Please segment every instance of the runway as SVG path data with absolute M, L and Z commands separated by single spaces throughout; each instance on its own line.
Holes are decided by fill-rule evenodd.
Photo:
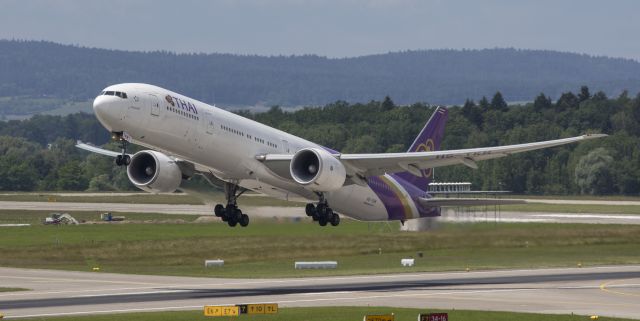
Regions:
M 30 317 L 128 312 L 201 309 L 203 305 L 225 305 L 247 303 L 278 303 L 283 307 L 310 306 L 378 306 L 488 310 L 545 313 L 595 315 L 640 318 L 640 265 L 607 267 L 432 273 L 281 279 L 228 279 L 134 275 L 7 268 L 0 268 L 0 282 L 1 286 L 29 288 L 33 291 L 0 293 L 0 310 L 8 319 Z
M 162 204 L 100 203 L 47 202 L 0 201 L 0 208 L 8 210 L 42 210 L 55 212 L 76 211 L 147 213 L 195 215 L 211 215 L 213 211 L 213 205 Z M 563 223 L 614 224 L 640 224 L 640 215 L 626 214 L 580 213 L 554 213 L 532 212 L 517 212 L 503 211 L 495 214 L 490 210 L 483 214 L 479 212 L 474 214 L 454 215 L 452 210 L 445 210 L 441 220 L 446 221 L 469 222 L 483 221 L 518 222 Z M 303 207 L 253 206 L 243 206 L 243 211 L 253 217 L 287 217 L 291 218 L 300 217 L 306 217 Z

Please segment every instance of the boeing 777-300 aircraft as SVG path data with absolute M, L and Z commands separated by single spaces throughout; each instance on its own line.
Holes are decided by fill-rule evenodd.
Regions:
M 434 197 L 428 193 L 427 189 L 435 167 L 461 164 L 477 169 L 477 162 L 521 152 L 556 146 L 606 136 L 601 134 L 590 134 L 568 138 L 515 145 L 443 151 L 439 150 L 448 113 L 445 108 L 437 108 L 406 153 L 345 154 L 168 90 L 148 84 L 127 83 L 108 86 L 94 99 L 93 108 L 101 124 L 122 144 L 122 152 L 111 151 L 78 141 L 79 148 L 114 157 L 116 165 L 125 166 L 130 181 L 141 190 L 157 193 L 173 192 L 178 189 L 182 180 L 200 174 L 213 184 L 223 185 L 227 203 L 216 205 L 213 211 L 231 226 L 249 225 L 249 217 L 239 209 L 237 199 L 247 189 L 285 200 L 307 200 L 306 213 L 321 225 L 339 225 L 340 219 L 337 213 L 363 221 L 405 220 L 424 217 L 440 216 L 440 208 L 444 206 L 475 205 L 501 202 L 497 200 Z M 127 153 L 128 142 L 148 148 L 132 155 Z

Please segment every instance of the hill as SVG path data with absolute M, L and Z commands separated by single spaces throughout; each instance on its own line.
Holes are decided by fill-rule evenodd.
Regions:
M 477 99 L 484 95 L 489 96 L 500 90 L 508 101 L 528 101 L 542 91 L 556 100 L 563 92 L 586 85 L 595 90 L 601 90 L 610 95 L 618 95 L 624 88 L 636 93 L 640 88 L 640 63 L 633 60 L 592 56 L 550 51 L 506 49 L 468 50 L 432 50 L 399 52 L 350 58 L 333 59 L 316 56 L 248 56 L 225 54 L 177 54 L 166 52 L 135 52 L 89 48 L 47 42 L 0 40 L 0 114 L 29 114 L 57 108 L 64 103 L 90 100 L 106 85 L 122 82 L 147 82 L 170 88 L 203 101 L 223 105 L 279 105 L 286 106 L 321 105 L 339 100 L 351 102 L 364 102 L 390 95 L 396 103 L 405 104 L 421 101 L 433 104 L 461 104 L 467 98 Z

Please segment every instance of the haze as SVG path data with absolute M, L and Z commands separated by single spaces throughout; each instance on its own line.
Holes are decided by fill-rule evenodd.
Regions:
M 161 1 L 141 0 L 135 1 L 37 0 L 33 1 L 1 0 L 0 5 L 0 38 L 13 39 L 45 40 L 93 47 L 130 50 L 164 50 L 178 52 L 213 52 L 266 55 L 315 54 L 332 57 L 346 57 L 405 50 L 447 48 L 453 49 L 507 47 L 534 49 L 546 49 L 640 59 L 640 42 L 634 41 L 640 26 L 640 20 L 633 15 L 640 10 L 640 2 L 628 0 L 624 1 L 454 1 L 385 0 L 309 1 L 280 0 L 276 1 Z

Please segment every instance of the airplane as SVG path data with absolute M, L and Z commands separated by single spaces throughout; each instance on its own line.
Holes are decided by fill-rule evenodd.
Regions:
M 78 148 L 113 157 L 117 166 L 126 166 L 128 178 L 137 188 L 154 193 L 167 193 L 176 191 L 184 180 L 199 174 L 212 184 L 224 187 L 226 204 L 216 204 L 212 212 L 231 226 L 248 226 L 250 217 L 238 208 L 238 198 L 245 192 L 250 190 L 283 200 L 307 202 L 304 213 L 322 226 L 338 226 L 341 218 L 337 213 L 362 221 L 402 221 L 419 218 L 441 216 L 441 207 L 495 204 L 508 204 L 509 200 L 434 197 L 427 192 L 434 168 L 460 164 L 476 169 L 477 162 L 506 156 L 516 153 L 562 145 L 607 136 L 603 134 L 592 134 L 540 142 L 503 146 L 441 151 L 440 146 L 448 116 L 447 108 L 437 107 L 432 115 L 406 152 L 354 154 L 343 153 L 160 87 L 139 83 L 123 83 L 107 87 L 93 100 L 93 109 L 98 120 L 120 144 L 121 153 L 78 141 Z M 148 149 L 132 154 L 127 153 L 127 146 L 132 143 Z

